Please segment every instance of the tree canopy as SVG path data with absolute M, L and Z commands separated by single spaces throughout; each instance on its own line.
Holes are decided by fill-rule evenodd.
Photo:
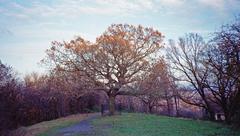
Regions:
M 90 89 L 104 90 L 107 94 L 113 100 L 110 99 L 111 114 L 114 114 L 114 102 L 115 96 L 121 94 L 123 90 L 121 88 L 130 84 L 137 81 L 141 75 L 146 71 L 149 65 L 152 61 L 156 54 L 162 46 L 163 35 L 158 31 L 151 28 L 145 28 L 141 26 L 136 26 L 125 24 L 112 24 L 100 37 L 96 38 L 96 43 L 92 43 L 79 37 L 69 42 L 53 42 L 51 49 L 47 50 L 47 58 L 42 61 L 51 66 L 54 70 L 59 71 L 63 71 L 72 73 L 77 73 L 84 83 L 89 84 L 88 86 L 95 87 Z

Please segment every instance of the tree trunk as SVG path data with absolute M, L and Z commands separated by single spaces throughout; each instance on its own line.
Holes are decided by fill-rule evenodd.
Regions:
M 207 102 L 207 98 L 206 100 L 205 96 L 206 95 L 202 96 L 204 103 L 205 101 L 206 106 L 207 107 L 205 107 L 207 111 L 209 116 L 209 120 L 214 121 L 215 119 L 215 113 L 212 107 L 209 102 L 208 100 Z
M 226 112 L 225 114 L 224 112 L 225 119 L 225 123 L 229 125 L 231 124 L 231 120 L 230 116 L 228 112 Z
M 211 109 L 207 109 L 207 111 L 209 115 L 209 119 L 212 121 L 216 120 L 215 119 L 215 114 Z
M 231 118 L 230 114 L 230 110 L 225 106 L 223 106 L 223 110 L 225 118 L 225 123 L 227 124 L 231 124 L 231 121 L 230 116 Z
M 168 116 L 171 116 L 171 112 L 169 99 L 167 98 L 166 97 L 167 106 Z
M 153 107 L 149 102 L 148 107 L 148 113 L 152 114 L 153 112 Z
M 174 100 L 176 113 L 176 117 L 180 116 L 179 115 L 178 106 L 177 98 L 178 97 L 174 96 Z
M 115 113 L 115 96 L 114 95 L 110 95 L 109 98 L 109 115 L 114 115 Z

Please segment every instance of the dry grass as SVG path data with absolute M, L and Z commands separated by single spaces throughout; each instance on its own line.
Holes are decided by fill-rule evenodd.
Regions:
M 12 135 L 17 136 L 44 136 L 46 132 L 51 131 L 57 130 L 57 129 L 71 125 L 79 122 L 80 121 L 85 119 L 97 113 L 93 113 L 91 114 L 80 114 L 72 115 L 65 117 L 50 121 L 46 121 L 27 127 L 22 127 L 14 131 Z

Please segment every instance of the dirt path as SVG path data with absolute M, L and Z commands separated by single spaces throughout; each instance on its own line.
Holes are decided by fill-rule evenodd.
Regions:
M 52 135 L 55 136 L 79 136 L 84 135 L 82 136 L 89 135 L 87 136 L 91 135 L 95 135 L 93 125 L 91 123 L 92 120 L 97 118 L 101 116 L 99 115 L 95 115 L 91 116 L 85 120 L 82 121 L 76 124 L 72 125 L 68 127 L 57 130 L 55 134 Z

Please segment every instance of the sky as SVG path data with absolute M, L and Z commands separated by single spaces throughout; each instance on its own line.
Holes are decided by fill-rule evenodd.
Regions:
M 240 0 L 0 0 L 0 59 L 3 63 L 11 66 L 22 75 L 33 72 L 33 71 L 42 73 L 46 69 L 38 63 L 44 58 L 46 49 L 50 48 L 52 41 L 68 41 L 77 37 L 80 36 L 93 42 L 99 36 L 112 24 L 125 23 L 136 25 L 140 24 L 145 27 L 152 27 L 162 32 L 165 37 L 165 42 L 169 39 L 176 39 L 184 34 L 192 32 L 201 34 L 204 37 L 208 37 L 209 34 L 218 30 L 222 24 L 230 23 L 240 12 Z

